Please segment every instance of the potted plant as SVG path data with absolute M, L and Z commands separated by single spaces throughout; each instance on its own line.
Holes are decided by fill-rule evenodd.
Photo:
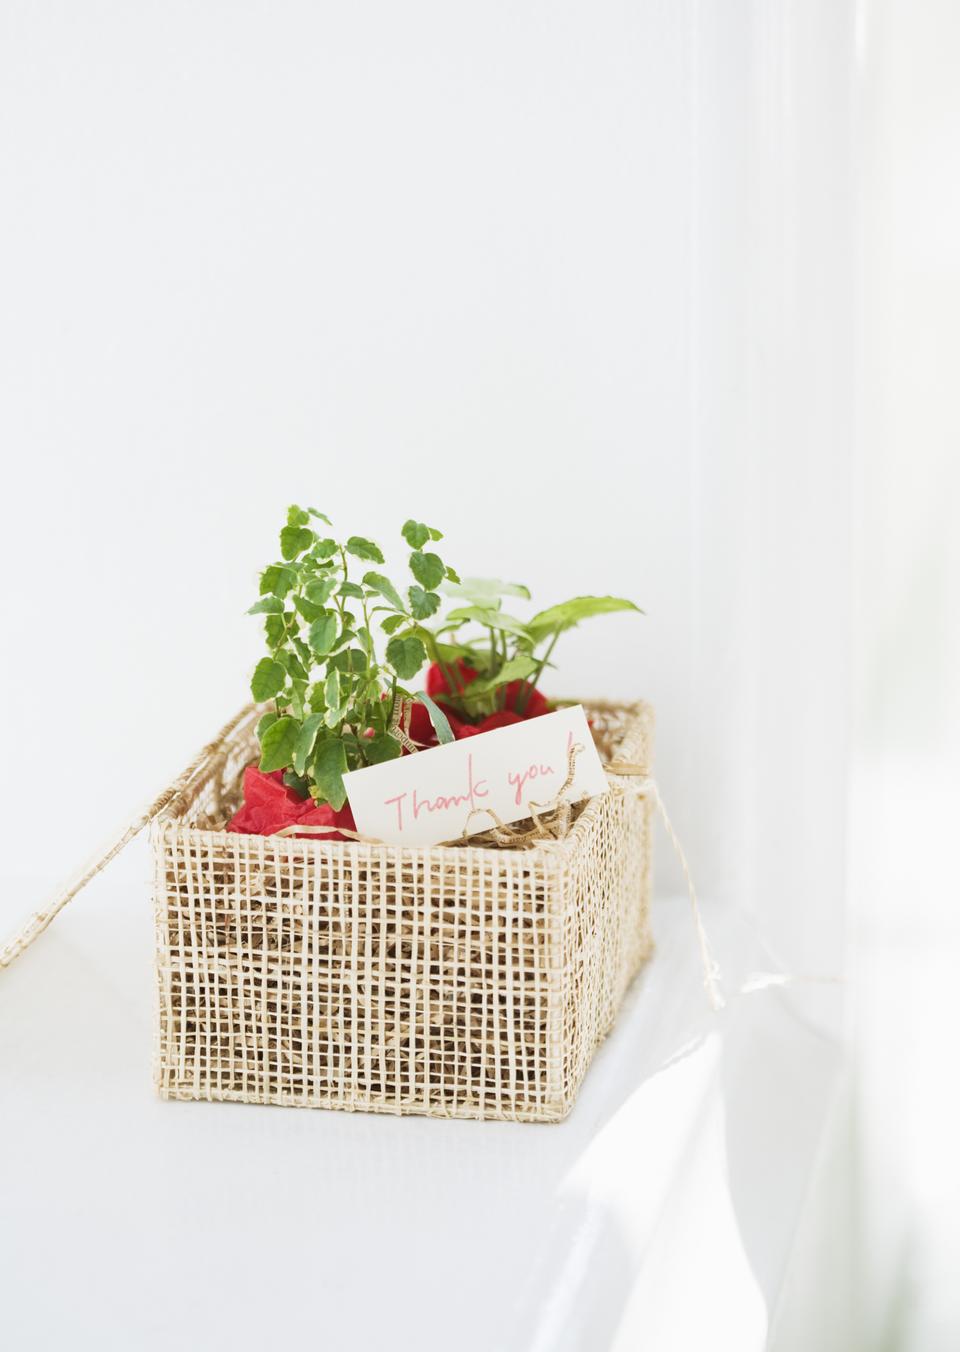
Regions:
M 253 706 L 236 717 L 154 824 L 159 1012 L 156 1078 L 161 1095 L 457 1116 L 559 1121 L 569 1110 L 596 1046 L 608 1030 L 627 984 L 651 949 L 648 917 L 650 806 L 646 800 L 614 791 L 588 800 L 559 839 L 523 837 L 523 850 L 505 848 L 488 837 L 432 847 L 390 847 L 358 839 L 343 778 L 346 773 L 541 716 L 554 706 L 541 688 L 562 634 L 593 615 L 638 609 L 624 598 L 581 596 L 519 619 L 504 607 L 531 598 L 520 584 L 462 578 L 438 554 L 441 532 L 411 519 L 402 528 L 410 576 L 401 584 L 389 578 L 380 546 L 363 536 L 338 539 L 323 512 L 294 506 L 280 534 L 280 557 L 263 570 L 253 613 L 262 616 L 266 649 L 252 675 Z M 653 716 L 646 704 L 623 705 L 586 704 L 594 739 L 606 760 L 648 764 Z

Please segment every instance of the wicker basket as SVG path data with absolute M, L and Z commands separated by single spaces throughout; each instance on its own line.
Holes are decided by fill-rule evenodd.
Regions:
M 256 710 L 250 710 L 154 822 L 158 1013 L 155 1083 L 164 1098 L 221 1100 L 452 1117 L 558 1122 L 569 1112 L 595 1049 L 611 1027 L 628 984 L 652 949 L 649 921 L 651 803 L 648 798 L 612 792 L 587 802 L 565 839 L 516 850 L 468 846 L 415 848 L 232 834 L 222 828 L 237 804 L 242 768 L 254 758 Z M 596 742 L 606 759 L 649 763 L 652 724 L 650 706 L 588 705 Z

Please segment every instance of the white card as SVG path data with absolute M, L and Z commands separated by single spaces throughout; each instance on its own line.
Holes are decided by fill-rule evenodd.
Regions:
M 570 803 L 605 792 L 609 787 L 581 705 L 575 706 L 343 775 L 358 833 L 391 844 L 423 846 L 459 838 L 466 827 L 472 835 L 496 825 L 489 809 L 506 824 L 531 816 L 529 803 L 541 808 L 552 804 L 567 778 L 570 746 L 578 745 L 573 783 L 564 795 Z

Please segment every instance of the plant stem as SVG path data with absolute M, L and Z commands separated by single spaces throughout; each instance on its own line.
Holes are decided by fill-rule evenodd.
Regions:
M 340 596 L 337 590 L 333 596 L 334 603 L 340 616 L 341 622 L 341 626 L 343 627 L 345 615 L 345 602 Z M 345 551 L 341 545 L 339 551 L 342 563 L 342 582 L 345 583 L 348 579 L 348 566 Z
M 524 687 L 519 694 L 516 710 L 519 714 L 523 713 L 527 706 L 531 695 L 552 653 L 560 634 L 560 630 L 556 630 L 553 635 L 547 648 L 533 673 L 525 682 Z
M 501 658 L 501 662 L 499 670 L 501 671 L 508 661 L 507 638 L 505 631 L 501 631 L 500 636 Z M 496 691 L 495 702 L 497 708 L 502 709 L 506 709 L 506 689 L 505 684 L 497 687 Z
M 431 660 L 439 666 L 449 688 L 451 694 L 462 702 L 463 698 L 464 687 L 459 684 L 453 670 L 445 663 L 440 655 L 438 645 L 432 632 L 424 627 L 417 625 L 418 632 L 422 635 Z
M 366 667 L 359 682 L 352 687 L 353 692 L 360 691 L 358 702 L 362 711 L 361 724 L 361 731 L 372 723 L 373 717 L 367 708 L 373 701 L 369 698 L 371 689 L 379 691 L 379 666 L 376 660 L 366 595 L 361 601 L 364 620 L 365 640 L 363 645 L 366 661 Z M 376 685 L 371 684 L 371 675 L 376 676 Z

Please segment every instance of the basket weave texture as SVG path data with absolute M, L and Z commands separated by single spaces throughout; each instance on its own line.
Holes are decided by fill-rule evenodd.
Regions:
M 235 834 L 222 829 L 238 802 L 242 769 L 255 758 L 256 709 L 249 712 L 154 823 L 158 1014 L 154 1075 L 160 1096 L 470 1118 L 557 1122 L 568 1114 L 596 1047 L 610 1029 L 628 984 L 652 949 L 649 921 L 651 812 L 650 799 L 614 791 L 588 801 L 565 837 L 521 850 L 469 846 L 413 848 Z M 649 765 L 653 722 L 649 705 L 586 705 L 601 756 Z

